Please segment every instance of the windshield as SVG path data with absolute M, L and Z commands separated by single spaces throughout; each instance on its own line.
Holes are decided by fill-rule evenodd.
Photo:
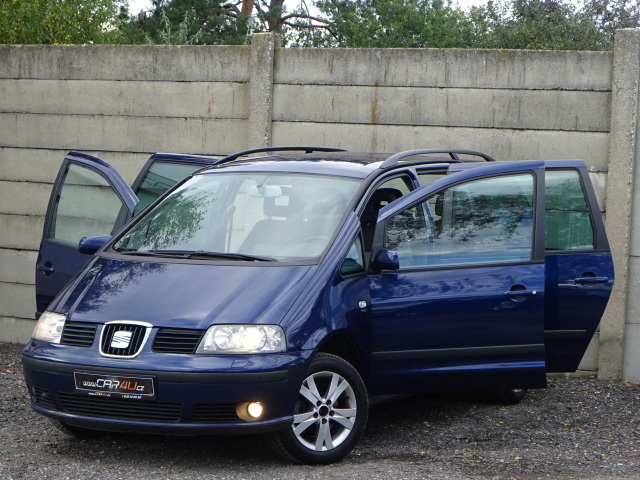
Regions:
M 359 181 L 347 178 L 299 174 L 231 173 L 217 173 L 196 176 L 180 186 L 129 228 L 113 246 L 114 250 L 125 253 L 142 253 L 189 258 L 196 256 L 225 258 L 233 260 L 249 259 L 282 261 L 316 258 L 324 251 L 339 225 L 359 185 Z

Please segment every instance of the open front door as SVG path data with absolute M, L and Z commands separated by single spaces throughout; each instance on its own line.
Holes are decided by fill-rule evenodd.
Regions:
M 372 344 L 371 383 L 373 391 L 396 392 L 471 390 L 543 387 L 546 381 L 543 329 L 545 284 L 544 243 L 544 170 L 542 162 L 516 162 L 481 166 L 444 177 L 401 198 L 380 211 L 372 250 L 378 259 L 398 257 L 398 261 L 374 260 L 369 279 L 372 307 Z
M 137 198 L 124 180 L 115 169 L 98 158 L 74 152 L 70 152 L 65 158 L 57 177 L 49 202 L 36 268 L 36 291 L 37 315 L 44 311 L 48 305 L 69 280 L 90 260 L 91 256 L 81 254 L 78 250 L 78 243 L 82 237 L 98 235 L 112 235 L 117 226 L 118 218 L 122 218 L 122 210 L 132 212 L 138 202 Z

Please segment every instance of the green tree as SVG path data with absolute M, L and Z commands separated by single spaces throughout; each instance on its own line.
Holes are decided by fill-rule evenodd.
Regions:
M 608 45 L 606 37 L 586 11 L 565 0 L 514 0 L 508 1 L 490 0 L 486 7 L 475 9 L 475 14 L 486 22 L 489 31 L 483 41 L 484 46 L 488 48 L 566 50 L 605 50 Z
M 457 7 L 453 7 L 450 0 L 319 0 L 316 4 L 319 9 L 329 20 L 329 35 L 324 35 L 325 43 L 330 46 L 353 47 L 416 47 L 461 48 L 478 46 L 477 37 L 474 32 L 474 26 L 467 15 Z
M 620 28 L 636 28 L 640 27 L 640 3 L 636 0 L 586 0 L 583 5 L 582 14 L 591 20 L 604 37 L 604 47 L 609 49 L 613 48 L 613 42 L 615 31 Z
M 1 0 L 0 5 L 0 44 L 65 44 L 110 43 L 116 41 L 119 34 L 115 28 L 119 21 L 119 15 L 125 7 L 125 0 Z
M 171 31 L 171 42 L 177 41 L 178 32 L 183 32 L 185 37 L 194 40 L 198 44 L 243 44 L 249 42 L 251 33 L 265 31 L 282 33 L 285 45 L 289 39 L 299 38 L 297 34 L 291 34 L 291 31 L 304 31 L 316 28 L 326 28 L 325 20 L 311 16 L 304 0 L 300 0 L 300 6 L 290 13 L 284 6 L 284 0 L 237 0 L 233 3 L 216 0 L 152 0 L 151 11 L 132 16 L 121 28 L 124 43 L 164 43 L 167 39 L 166 31 Z
M 250 42 L 250 33 L 256 29 L 256 23 L 252 17 L 239 15 L 237 5 L 215 0 L 152 0 L 152 11 L 134 15 L 122 28 L 123 43 L 179 43 L 185 40 L 193 44 L 242 44 Z

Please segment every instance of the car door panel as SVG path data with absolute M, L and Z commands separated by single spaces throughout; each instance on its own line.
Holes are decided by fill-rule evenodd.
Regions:
M 596 198 L 583 161 L 564 161 L 560 162 L 547 162 L 546 179 L 546 233 L 545 238 L 546 256 L 546 292 L 545 339 L 547 368 L 549 372 L 568 372 L 576 370 L 605 310 L 613 285 L 614 277 L 613 262 Z
M 46 217 L 44 230 L 36 268 L 36 290 L 37 316 L 41 313 L 55 296 L 74 275 L 81 270 L 91 257 L 77 252 L 77 242 L 81 237 L 99 234 L 113 234 L 136 214 L 177 183 L 199 169 L 215 164 L 220 159 L 213 157 L 167 154 L 155 154 L 151 156 L 139 173 L 131 188 L 114 168 L 99 158 L 76 152 L 70 152 L 66 157 L 60 169 L 52 192 Z M 111 205 L 104 205 L 105 192 L 95 195 L 79 195 L 79 185 L 68 185 L 62 197 L 64 184 L 70 169 L 84 168 L 91 175 L 97 175 L 105 180 L 105 184 L 95 190 L 111 190 L 113 194 L 110 200 Z M 95 218 L 90 219 L 79 217 L 74 219 L 68 214 L 62 222 L 58 216 L 60 203 L 64 199 L 69 207 L 96 204 Z M 65 231 L 65 235 L 60 235 L 60 225 Z M 72 221 L 77 223 L 76 227 L 71 226 Z
M 551 297 L 547 300 L 545 327 L 546 361 L 549 372 L 571 372 L 577 369 L 584 353 L 592 338 L 606 307 L 611 291 L 613 280 L 613 266 L 610 252 L 593 252 L 588 254 L 583 253 L 548 255 L 546 260 L 547 274 L 547 291 Z
M 52 191 L 47 212 L 36 268 L 36 291 L 37 315 L 42 312 L 64 286 L 92 257 L 78 252 L 78 242 L 82 237 L 102 234 L 111 235 L 116 227 L 119 215 L 122 210 L 133 211 L 137 203 L 137 198 L 116 170 L 98 158 L 83 154 L 72 152 L 65 157 Z
M 369 277 L 372 306 L 372 365 L 370 378 L 373 391 L 397 392 L 478 389 L 505 386 L 524 388 L 545 386 L 544 337 L 543 339 L 545 271 L 540 242 L 545 210 L 538 203 L 544 198 L 542 162 L 523 162 L 519 167 L 493 165 L 459 173 L 437 180 L 381 210 L 375 243 L 398 251 L 401 269 L 395 271 L 372 272 Z M 526 189 L 528 205 L 519 208 L 514 194 L 492 197 L 488 192 L 498 190 L 501 184 L 504 189 Z M 504 203 L 514 204 L 513 210 L 527 212 L 526 216 L 512 221 L 507 213 L 495 214 Z M 509 243 L 491 245 L 492 240 L 508 234 Z M 415 219 L 422 215 L 427 226 L 422 233 Z

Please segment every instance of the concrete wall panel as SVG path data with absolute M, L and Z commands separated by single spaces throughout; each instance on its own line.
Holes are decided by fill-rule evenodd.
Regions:
M 523 129 L 609 132 L 610 94 L 606 92 L 477 89 L 406 88 L 320 86 L 314 85 L 276 85 L 275 90 L 274 120 L 332 123 L 366 123 L 396 125 L 446 126 Z
M 612 56 L 610 52 L 560 52 L 547 51 L 448 49 L 322 49 L 280 48 L 276 54 L 275 82 L 283 84 L 397 86 L 410 86 L 468 88 L 545 89 L 591 90 L 607 91 L 611 89 L 611 73 Z
M 30 250 L 38 250 L 44 223 L 44 217 L 36 216 L 8 215 L 0 213 L 0 247 L 4 248 Z M 0 309 L 2 304 L 0 302 Z
M 41 182 L 52 183 L 54 179 L 66 152 L 61 150 L 34 149 L 28 148 L 14 148 L 0 147 L 0 180 L 6 180 L 32 182 Z
M 589 176 L 594 189 L 600 210 L 603 214 L 606 210 L 606 197 L 607 177 L 607 173 L 594 172 L 590 172 Z
M 170 81 L 245 82 L 249 79 L 249 68 L 250 46 L 133 46 L 107 45 L 39 45 L 35 46 L 19 45 L 0 45 L 0 78 L 11 79 L 62 79 L 75 80 L 79 79 L 131 81 L 143 80 L 150 81 Z
M 5 112 L 26 113 L 107 115 L 107 116 L 211 118 L 248 118 L 248 83 L 183 82 L 99 81 L 65 80 L 30 80 L 6 80 L 0 83 L 0 111 Z
M 597 331 L 589 344 L 585 353 L 578 367 L 578 371 L 597 371 L 598 367 L 599 334 Z
M 3 213 L 22 215 L 43 215 L 46 210 L 51 191 L 51 184 L 0 181 L 0 203 Z
M 37 258 L 37 252 L 25 250 L 16 250 L 0 248 L 0 282 L 11 283 L 30 284 L 34 284 L 35 280 L 35 266 Z
M 53 183 L 64 157 L 68 150 L 59 150 L 0 147 L 0 180 L 6 180 L 30 182 Z M 83 150 L 83 152 L 100 158 L 115 167 L 125 180 L 131 184 L 150 155 L 149 153 L 135 153 L 112 151 L 113 152 Z
M 246 120 L 227 119 L 173 118 L 149 117 L 141 120 L 134 117 L 106 117 L 98 115 L 48 115 L 9 113 L 0 113 L 0 145 L 17 147 L 27 146 L 39 148 L 73 150 L 94 150 L 97 144 L 104 150 L 140 152 L 157 151 L 177 151 L 183 153 L 213 154 L 230 153 L 246 148 L 245 130 Z
M 2 305 L 2 316 L 30 319 L 34 318 L 36 310 L 34 285 L 29 285 L 13 283 L 0 283 L 0 305 Z
M 29 340 L 36 324 L 35 319 L 26 319 L 3 316 L 0 316 L 0 330 L 2 338 L 2 341 L 11 343 L 26 344 Z

